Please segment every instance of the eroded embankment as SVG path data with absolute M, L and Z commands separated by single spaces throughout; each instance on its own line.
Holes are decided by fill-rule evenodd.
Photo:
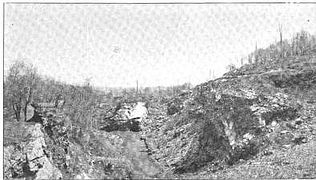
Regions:
M 288 134 L 283 135 L 284 130 L 272 138 L 272 131 L 278 126 L 295 123 L 298 118 L 306 119 L 302 114 L 304 102 L 298 94 L 303 92 L 302 96 L 315 93 L 316 83 L 316 64 L 310 64 L 304 68 L 299 65 L 295 66 L 290 63 L 288 69 L 274 70 L 266 70 L 263 72 L 234 76 L 234 74 L 212 81 L 207 82 L 195 87 L 193 91 L 174 98 L 168 105 L 169 107 L 167 112 L 169 116 L 162 117 L 162 122 L 157 117 L 157 123 L 154 122 L 147 136 L 153 136 L 153 157 L 166 167 L 166 168 L 174 173 L 194 172 L 206 165 L 213 166 L 214 171 L 222 169 L 225 164 L 231 165 L 241 159 L 246 160 L 270 147 L 275 143 L 279 145 L 290 144 L 294 144 L 304 138 L 294 135 L 291 138 Z M 277 140 L 281 135 L 286 143 Z M 284 131 L 291 128 L 285 127 Z

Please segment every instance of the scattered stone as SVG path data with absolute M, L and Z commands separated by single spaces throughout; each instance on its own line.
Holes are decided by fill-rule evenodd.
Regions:
M 291 129 L 297 129 L 298 128 L 296 124 L 294 123 L 286 123 L 286 126 Z
M 271 126 L 275 127 L 277 124 L 277 122 L 276 121 L 272 121 Z
M 304 121 L 300 118 L 297 118 L 295 121 L 296 126 L 297 125 L 301 125 L 303 122 Z
M 279 133 L 282 134 L 286 134 L 291 132 L 287 130 L 283 130 Z
M 300 137 L 295 137 L 293 140 L 294 143 L 296 144 L 300 144 L 307 143 L 308 139 L 307 138 L 303 136 L 298 136 Z
M 273 154 L 273 152 L 268 150 L 264 150 L 263 153 L 263 155 L 268 156 Z
M 281 147 L 283 147 L 287 149 L 291 148 L 293 146 L 290 144 L 286 144 Z
M 309 100 L 305 102 L 308 102 L 306 103 L 312 104 L 316 103 L 316 101 L 314 100 Z
M 83 179 L 81 180 L 93 179 L 87 175 L 87 174 L 83 172 L 83 173 L 76 175 L 74 179 Z

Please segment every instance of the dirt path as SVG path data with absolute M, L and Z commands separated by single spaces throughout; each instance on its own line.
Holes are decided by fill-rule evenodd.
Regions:
M 120 136 L 123 140 L 124 154 L 127 154 L 128 156 L 132 161 L 133 166 L 133 170 L 132 179 L 141 179 L 152 178 L 156 177 L 157 174 L 160 173 L 161 169 L 158 165 L 158 164 L 153 161 L 148 154 L 147 151 L 145 144 L 141 139 L 140 141 L 140 134 L 137 132 L 124 131 L 124 132 L 120 131 L 122 132 L 116 132 L 116 135 Z
M 160 166 L 153 160 L 151 158 L 148 153 L 145 142 L 141 138 L 141 132 L 123 131 L 112 131 L 112 133 L 118 136 L 123 140 L 122 147 L 122 153 L 127 156 L 125 157 L 132 162 L 132 172 L 131 179 L 144 179 L 155 178 L 161 171 Z M 147 115 L 147 109 L 144 102 L 138 102 L 136 106 L 130 111 L 130 115 L 129 119 L 134 118 L 139 118 L 141 123 Z

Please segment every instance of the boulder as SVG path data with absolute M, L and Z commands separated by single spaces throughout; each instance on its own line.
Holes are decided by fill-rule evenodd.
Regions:
M 100 129 L 108 132 L 115 131 L 128 131 L 128 130 L 136 132 L 142 131 L 140 125 L 143 120 L 147 117 L 148 111 L 146 107 L 146 103 L 142 102 L 139 102 L 135 104 L 131 103 L 125 103 L 121 104 L 114 115 L 109 118 L 106 118 L 105 121 Z
M 28 121 L 34 117 L 34 113 L 35 109 L 33 106 L 29 105 L 27 105 L 26 112 L 25 122 L 26 121 Z
M 148 111 L 146 105 L 146 103 L 144 102 L 137 102 L 136 106 L 134 106 L 130 113 L 129 119 L 139 119 L 141 121 L 145 118 L 147 117 Z

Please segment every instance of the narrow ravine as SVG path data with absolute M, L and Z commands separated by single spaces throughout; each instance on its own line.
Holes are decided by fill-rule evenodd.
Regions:
M 158 164 L 153 161 L 148 153 L 148 149 L 146 147 L 145 142 L 140 139 L 140 135 L 138 132 L 134 132 L 128 131 L 121 132 L 117 131 L 119 132 L 112 132 L 114 133 L 122 138 L 123 140 L 122 148 L 124 149 L 124 154 L 127 154 L 129 158 L 131 158 L 132 163 L 133 167 L 132 179 L 136 179 L 153 178 L 158 174 L 160 173 L 161 169 Z
M 134 132 L 130 130 L 125 131 L 116 131 L 108 132 L 120 137 L 123 141 L 122 145 L 123 153 L 126 154 L 132 163 L 132 167 L 133 171 L 131 177 L 133 179 L 138 179 L 155 178 L 161 172 L 161 168 L 159 166 L 150 156 L 150 150 L 149 150 L 145 140 L 141 136 L 141 132 Z M 140 123 L 146 118 L 147 114 L 147 109 L 144 102 L 138 102 L 134 108 L 129 112 L 130 116 L 129 119 L 138 119 Z

